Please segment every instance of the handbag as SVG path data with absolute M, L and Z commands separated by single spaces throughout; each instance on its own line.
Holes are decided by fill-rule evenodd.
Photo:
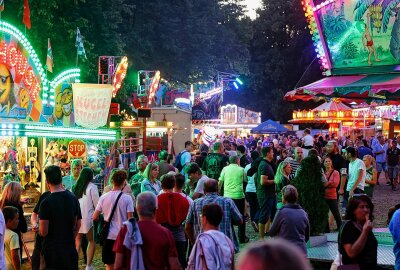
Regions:
M 103 219 L 103 224 L 100 225 L 100 229 L 98 233 L 98 235 L 99 243 L 102 247 L 105 242 L 108 236 L 109 231 L 112 219 L 117 205 L 119 200 L 123 193 L 122 191 L 121 191 L 117 198 L 115 203 L 114 204 L 112 211 L 109 218 L 108 217 L 108 221 L 104 220 Z
M 338 249 L 339 265 L 337 266 L 337 270 L 360 270 L 360 268 L 358 264 L 357 263 L 353 264 L 349 264 L 345 265 L 342 264 L 342 256 L 340 251 L 341 239 L 342 232 L 344 227 L 349 221 L 348 221 L 344 223 L 343 222 L 342 226 L 339 231 L 338 242 Z

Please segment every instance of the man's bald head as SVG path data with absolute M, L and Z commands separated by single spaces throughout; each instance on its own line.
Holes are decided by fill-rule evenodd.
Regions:
M 218 190 L 218 181 L 214 179 L 208 179 L 204 184 L 204 192 L 206 193 L 210 193 L 217 192 Z

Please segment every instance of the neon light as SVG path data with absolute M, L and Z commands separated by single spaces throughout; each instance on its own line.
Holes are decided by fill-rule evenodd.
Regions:
M 79 134 L 57 133 L 37 132 L 33 132 L 27 131 L 29 132 L 25 132 L 25 136 L 42 137 L 64 138 L 74 138 L 89 139 L 104 140 L 108 140 L 113 141 L 111 140 L 116 140 L 116 137 L 114 136 L 105 136 L 97 135 Z
M 215 88 L 205 93 L 200 93 L 200 98 L 204 99 L 208 99 L 212 97 L 213 95 L 218 94 L 222 92 L 222 87 L 217 87 L 219 88 Z
M 54 78 L 50 83 L 50 103 L 53 107 L 54 105 L 54 98 L 55 88 L 61 83 L 72 78 L 75 78 L 75 81 L 80 80 L 78 79 L 80 76 L 80 70 L 79 68 L 75 68 L 73 69 L 69 69 L 64 71 Z
M 113 83 L 113 92 L 112 96 L 115 98 L 117 94 L 121 87 L 122 83 L 126 76 L 128 65 L 128 58 L 125 56 L 124 56 L 118 66 L 114 76 Z
M 237 89 L 239 89 L 239 87 L 237 83 L 235 82 L 233 82 L 234 87 Z
M 243 85 L 243 81 L 239 78 L 236 78 L 236 81 L 241 85 Z
M 81 133 L 88 134 L 93 134 L 116 135 L 116 131 L 110 130 L 100 130 L 89 129 L 69 128 L 56 127 L 48 126 L 40 126 L 30 125 L 25 125 L 25 130 L 47 131 L 62 132 Z
M 160 71 L 156 71 L 156 72 L 153 78 L 149 88 L 149 95 L 148 99 L 149 99 L 148 103 L 149 105 L 151 104 L 157 90 L 158 89 L 161 76 L 160 75 Z

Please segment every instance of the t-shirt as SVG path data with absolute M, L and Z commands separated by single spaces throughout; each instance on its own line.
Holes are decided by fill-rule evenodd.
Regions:
M 194 193 L 199 193 L 204 195 L 204 186 L 205 182 L 209 179 L 206 175 L 202 175 L 202 176 L 197 182 L 196 186 L 194 190 Z
M 65 189 L 70 191 L 72 190 L 72 186 L 76 183 L 76 181 L 72 175 L 67 175 L 62 178 L 62 184 L 64 185 Z
M 394 167 L 398 165 L 399 162 L 400 150 L 396 148 L 394 149 L 390 148 L 386 150 L 387 156 L 388 167 L 389 166 Z
M 231 164 L 225 167 L 224 167 L 222 171 L 220 176 L 219 181 L 224 183 L 224 197 L 230 198 L 233 199 L 241 199 L 245 198 L 243 190 L 244 177 L 245 177 L 243 168 L 236 164 Z
M 357 148 L 358 156 L 358 158 L 362 160 L 365 155 L 369 155 L 373 156 L 372 150 L 370 148 L 363 146 L 361 146 Z
M 39 211 L 41 203 L 49 196 L 50 196 L 51 192 L 49 191 L 45 191 L 40 197 L 33 211 L 34 213 L 39 214 Z M 35 247 L 37 250 L 41 250 L 42 248 L 43 237 L 36 233 L 35 240 Z
M 168 269 L 169 267 L 168 258 L 173 257 L 178 257 L 174 239 L 171 232 L 153 221 L 139 221 L 138 223 L 143 242 L 142 249 L 142 253 L 144 265 L 147 270 L 151 270 Z M 115 252 L 124 254 L 124 269 L 129 270 L 130 268 L 130 264 L 131 252 L 123 244 L 127 230 L 126 226 L 123 226 L 116 239 L 113 250 Z
M 186 151 L 184 152 L 183 152 L 180 158 L 181 165 L 183 169 L 182 170 L 183 173 L 184 168 L 188 162 L 189 164 L 191 160 L 191 153 L 187 151 Z
M 6 268 L 1 268 L 3 269 L 10 270 L 14 270 L 12 262 L 11 250 L 19 249 L 20 247 L 18 234 L 9 229 L 6 228 L 5 231 L 4 246 L 5 252 L 4 252 L 6 263 Z M 20 252 L 18 252 L 19 256 Z
M 134 209 L 132 197 L 126 194 L 122 194 L 119 200 L 112 219 L 109 232 L 107 239 L 115 240 L 124 222 L 128 220 L 128 213 L 133 213 Z M 102 212 L 107 222 L 111 214 L 112 209 L 115 203 L 117 198 L 121 191 L 111 191 L 105 194 L 100 197 L 95 211 Z
M 309 134 L 307 134 L 307 135 L 303 137 L 302 141 L 304 142 L 304 146 L 313 146 L 314 142 L 314 141 L 313 137 Z
M 53 192 L 39 205 L 39 218 L 42 220 L 49 220 L 48 229 L 48 233 L 44 240 L 43 249 L 54 250 L 58 250 L 61 257 L 63 249 L 75 248 L 74 229 L 75 219 L 82 219 L 79 203 L 75 196 L 70 191 L 64 191 L 60 192 Z
M 328 156 L 330 157 L 332 161 L 332 165 L 334 169 L 340 173 L 341 171 L 341 169 L 346 168 L 347 170 L 347 166 L 346 161 L 340 154 L 329 154 Z
M 262 174 L 267 176 L 269 180 L 274 180 L 275 173 L 274 172 L 273 168 L 270 163 L 263 159 L 260 163 L 258 168 L 256 185 L 257 197 L 274 197 L 275 195 L 275 184 L 265 186 L 260 183 Z
M 6 269 L 6 261 L 4 255 L 3 257 L 4 252 L 4 248 L 5 232 L 5 220 L 2 212 L 0 209 L 0 269 Z
M 252 176 L 247 176 L 247 183 L 245 192 L 254 192 L 255 194 L 256 190 L 256 187 L 254 181 L 254 175 Z M 246 175 L 247 175 L 248 170 L 251 168 L 251 164 L 250 164 L 246 165 L 246 166 L 244 170 Z
M 346 244 L 354 244 L 357 240 L 361 234 L 361 230 L 357 228 L 352 221 L 348 221 L 348 222 L 344 224 L 341 234 L 341 239 L 337 242 L 341 243 L 339 248 L 342 255 L 342 261 L 344 265 L 348 264 L 352 264 L 356 263 L 359 264 L 361 270 L 371 270 L 376 269 L 377 265 L 377 251 L 378 243 L 373 233 L 371 231 L 368 235 L 366 243 L 364 247 L 360 253 L 353 259 L 350 258 L 344 250 L 343 246 Z
M 219 179 L 222 169 L 227 165 L 228 161 L 228 157 L 225 155 L 218 153 L 210 153 L 206 158 L 203 164 L 203 165 L 202 169 L 209 178 L 217 180 Z
M 240 157 L 240 166 L 243 168 L 245 168 L 250 162 L 247 156 L 248 155 L 244 155 Z
M 357 188 L 364 190 L 365 183 L 366 169 L 365 165 L 363 161 L 357 158 L 355 160 L 350 162 L 349 164 L 349 168 L 348 181 L 346 191 L 350 191 L 351 189 L 357 181 L 358 175 L 359 177 L 359 173 L 363 173 L 362 179 L 358 185 Z M 362 170 L 361 172 L 359 171 Z
M 160 179 L 163 175 L 168 173 L 169 172 L 175 172 L 175 167 L 172 165 L 164 161 L 160 161 L 158 164 L 159 168 L 159 173 L 157 178 Z

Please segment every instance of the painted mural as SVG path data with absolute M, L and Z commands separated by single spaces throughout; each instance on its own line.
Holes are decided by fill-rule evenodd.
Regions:
M 58 126 L 71 127 L 75 125 L 74 119 L 73 100 L 73 96 L 72 85 L 69 83 L 65 82 L 58 85 L 55 89 L 55 103 L 54 108 L 52 112 L 50 112 L 50 116 L 48 118 L 48 123 Z
M 316 6 L 317 8 L 316 14 L 319 22 L 322 28 L 323 35 L 326 42 L 332 63 L 333 68 L 369 67 L 389 65 L 396 65 L 400 63 L 400 19 L 398 15 L 400 1 L 396 0 L 337 0 L 320 7 Z

